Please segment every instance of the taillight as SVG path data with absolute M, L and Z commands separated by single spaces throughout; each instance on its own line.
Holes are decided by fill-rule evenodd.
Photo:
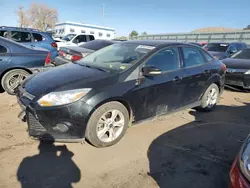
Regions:
M 45 63 L 46 64 L 50 64 L 51 60 L 50 56 L 50 52 L 49 52 L 46 58 Z
M 74 61 L 80 60 L 82 57 L 81 55 L 72 55 L 72 56 L 71 60 Z
M 226 71 L 226 65 L 222 63 L 222 69 L 225 73 Z
M 58 43 L 55 42 L 51 43 L 51 46 L 57 48 L 57 44 Z

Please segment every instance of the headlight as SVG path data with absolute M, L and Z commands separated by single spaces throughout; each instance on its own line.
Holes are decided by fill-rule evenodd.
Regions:
M 56 106 L 63 105 L 78 101 L 81 98 L 88 93 L 91 89 L 92 88 L 85 88 L 85 89 L 67 90 L 68 91 L 56 92 L 52 92 L 44 96 L 38 100 L 38 104 L 41 106 L 48 107 L 52 106 Z
M 239 157 L 239 162 L 241 171 L 246 178 L 250 181 L 250 138 L 248 137 L 243 148 L 242 152 Z
M 244 73 L 245 74 L 250 74 L 250 70 L 249 70 Z

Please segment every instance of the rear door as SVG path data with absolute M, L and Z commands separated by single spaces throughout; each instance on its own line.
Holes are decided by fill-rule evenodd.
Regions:
M 197 102 L 202 95 L 206 89 L 206 86 L 207 82 L 211 76 L 212 75 L 211 68 L 210 64 L 206 62 L 206 60 L 202 53 L 203 52 L 199 49 L 194 47 L 182 47 L 183 69 L 185 71 L 186 75 L 185 79 L 183 79 L 183 83 L 185 86 L 183 94 L 181 98 L 181 102 L 182 106 L 184 106 Z M 210 56 L 210 60 L 214 60 Z
M 140 85 L 132 92 L 132 96 L 129 97 L 131 101 L 130 102 L 134 107 L 136 112 L 135 121 L 138 121 L 158 115 L 170 112 L 180 107 L 180 97 L 183 92 L 183 87 L 182 78 L 185 77 L 185 73 L 180 68 L 180 59 L 179 52 L 178 48 L 172 47 L 174 48 L 169 47 L 155 53 L 155 54 L 146 60 L 144 66 L 152 66 L 156 67 L 161 70 L 161 74 L 152 76 L 145 76 L 142 80 Z

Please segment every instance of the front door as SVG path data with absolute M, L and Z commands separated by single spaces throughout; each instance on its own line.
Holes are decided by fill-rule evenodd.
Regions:
M 146 76 L 141 79 L 141 83 L 133 91 L 130 103 L 134 106 L 135 112 L 135 121 L 138 121 L 158 115 L 167 113 L 172 111 L 180 107 L 180 97 L 184 87 L 182 82 L 182 78 L 185 77 L 185 73 L 180 69 L 180 59 L 179 52 L 178 48 L 167 48 L 157 52 L 147 60 L 143 66 L 153 66 L 161 70 L 161 74 L 152 76 Z

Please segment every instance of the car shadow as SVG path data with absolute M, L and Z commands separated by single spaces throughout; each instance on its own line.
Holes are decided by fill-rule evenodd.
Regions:
M 189 113 L 195 117 L 195 121 L 186 124 L 161 135 L 152 142 L 148 150 L 148 157 L 150 170 L 149 174 L 157 183 L 161 188 L 184 188 L 182 187 L 203 188 L 221 188 L 229 186 L 229 172 L 233 161 L 239 150 L 242 143 L 250 132 L 250 118 L 249 114 L 250 108 L 250 104 L 242 104 L 242 106 L 226 106 L 220 105 L 213 111 L 208 113 L 204 113 L 192 110 Z
M 56 187 L 65 188 L 71 188 L 73 183 L 80 181 L 81 175 L 81 171 L 73 161 L 72 158 L 74 154 L 70 151 L 68 149 L 66 145 L 59 146 L 55 146 L 53 141 L 40 141 L 38 148 L 40 152 L 36 155 L 29 157 L 24 158 L 20 164 L 17 173 L 17 178 L 20 183 L 22 188 Z

